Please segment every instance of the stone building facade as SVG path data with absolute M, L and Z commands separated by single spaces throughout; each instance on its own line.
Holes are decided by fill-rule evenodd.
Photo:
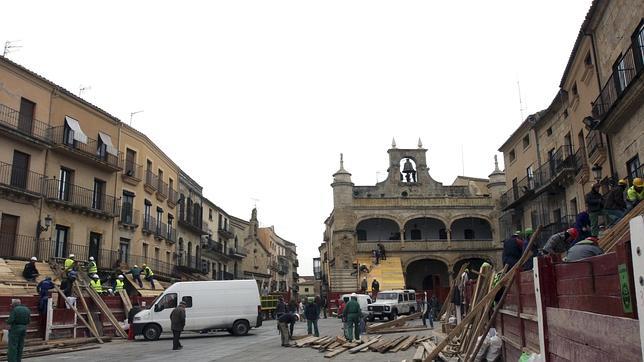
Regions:
M 501 198 L 503 212 L 500 223 L 504 231 L 545 225 L 543 237 L 575 224 L 575 214 L 586 209 L 584 198 L 594 183 L 600 182 L 605 193 L 612 182 L 644 176 L 640 160 L 643 151 L 644 123 L 644 9 L 638 1 L 594 1 L 582 26 L 565 69 L 556 95 L 548 108 L 528 117 L 499 149 L 504 155 L 507 190 Z
M 489 180 L 463 177 L 457 178 L 454 185 L 447 186 L 433 179 L 429 172 L 425 149 L 419 139 L 418 149 L 398 149 L 394 141 L 389 152 L 388 178 L 372 186 L 355 186 L 341 158 L 340 168 L 333 176 L 333 210 L 326 220 L 322 244 L 320 248 L 320 266 L 324 292 L 356 291 L 357 287 L 356 267 L 358 258 L 368 258 L 379 243 L 384 244 L 388 257 L 400 257 L 406 286 L 420 290 L 436 290 L 447 288 L 449 280 L 463 262 L 468 261 L 478 264 L 486 261 L 499 266 L 502 236 L 498 230 L 498 199 L 505 185 L 504 174 L 497 168 Z
M 274 226 L 258 228 L 258 234 L 260 242 L 264 245 L 265 249 L 269 250 L 270 260 L 268 264 L 270 277 L 269 292 L 298 293 L 298 279 L 297 268 L 299 265 L 297 258 L 296 245 L 278 235 L 275 231 Z

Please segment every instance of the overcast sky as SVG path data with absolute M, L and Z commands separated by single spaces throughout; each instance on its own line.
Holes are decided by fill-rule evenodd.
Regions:
M 176 163 L 203 186 L 205 195 L 232 214 L 248 220 L 255 197 L 262 226 L 274 225 L 278 234 L 298 245 L 301 275 L 312 275 L 312 260 L 322 239 L 323 222 L 332 209 L 332 174 L 338 169 L 340 152 L 345 154 L 345 164 L 357 185 L 369 185 L 383 179 L 388 162 L 387 150 L 394 136 L 399 148 L 415 148 L 419 136 L 427 149 L 431 175 L 447 185 L 459 174 L 485 178 L 491 173 L 496 150 L 527 115 L 548 106 L 554 96 L 590 0 L 492 1 L 153 1 L 113 1 L 101 3 L 84 1 L 21 1 L 3 2 L 0 41 L 17 40 L 22 47 L 7 57 L 78 94 L 81 85 L 92 87 L 82 97 L 127 122 L 131 111 L 145 110 L 134 117 L 133 126 L 150 136 Z M 523 113 L 519 103 L 518 80 L 523 100 Z

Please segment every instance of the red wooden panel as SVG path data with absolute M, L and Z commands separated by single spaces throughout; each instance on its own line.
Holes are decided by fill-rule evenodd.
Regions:
M 526 346 L 536 351 L 540 351 L 540 344 L 539 339 L 538 326 L 537 322 L 530 321 L 528 320 L 524 320 L 524 331 Z
M 526 307 L 532 307 L 532 308 L 536 307 L 536 301 L 534 293 L 529 295 L 522 295 L 521 298 L 521 302 L 523 310 L 524 313 L 526 309 Z
M 74 318 L 75 314 L 73 310 L 69 309 L 54 308 L 53 311 L 52 320 L 54 324 L 73 324 L 74 322 Z
M 573 361 L 596 362 L 619 361 L 619 358 L 610 354 L 590 346 L 579 343 L 568 339 L 562 336 L 554 336 L 549 339 L 549 350 L 551 354 L 554 354 L 566 360 Z
M 595 293 L 595 286 L 594 279 L 591 275 L 590 277 L 582 277 L 571 279 L 557 279 L 557 295 L 590 295 Z
M 620 297 L 589 295 L 579 295 L 575 296 L 558 296 L 558 303 L 560 308 L 591 312 L 601 314 L 615 316 L 626 316 L 623 311 L 622 301 Z
M 524 271 L 520 273 L 520 282 L 523 283 L 529 282 L 533 283 L 534 281 L 533 271 L 531 270 L 529 271 Z
M 614 296 L 620 296 L 621 298 L 621 293 L 619 275 L 616 273 L 611 275 L 595 276 L 595 295 Z
M 503 351 L 504 361 L 518 361 L 521 355 L 522 351 L 517 349 L 511 345 L 507 343 L 503 343 Z
M 522 295 L 526 294 L 530 294 L 534 295 L 534 283 L 532 282 L 528 282 L 530 283 L 522 283 L 520 284 L 521 292 Z
M 592 276 L 592 264 L 584 262 L 578 262 L 574 263 L 563 263 L 554 265 L 556 278 L 557 280 L 568 279 L 575 279 Z
M 551 353 L 549 353 L 549 357 L 548 361 L 553 362 L 570 362 L 570 361 L 566 359 Z

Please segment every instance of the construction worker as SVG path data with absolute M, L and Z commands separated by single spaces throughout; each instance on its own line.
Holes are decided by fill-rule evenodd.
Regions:
M 604 254 L 603 250 L 599 247 L 597 243 L 598 239 L 594 237 L 589 237 L 584 240 L 578 242 L 574 245 L 568 250 L 564 261 L 569 262 L 573 262 L 581 259 Z
M 149 267 L 145 264 L 142 265 L 144 274 L 144 279 L 149 282 L 150 282 L 152 290 L 153 289 L 155 289 L 154 280 L 154 274 L 150 267 Z
M 543 252 L 549 254 L 555 253 L 557 254 L 562 253 L 568 250 L 572 244 L 572 242 L 578 237 L 578 232 L 576 228 L 570 228 L 565 231 L 552 235 L 547 241 L 543 248 Z
M 98 273 L 97 265 L 93 256 L 90 256 L 89 259 L 88 266 L 87 264 L 87 269 L 88 275 L 93 275 Z
M 518 230 L 513 233 L 513 235 L 507 239 L 503 241 L 503 248 L 502 259 L 503 265 L 508 265 L 508 270 L 512 268 L 519 260 L 523 254 L 524 242 L 520 235 L 521 235 L 521 231 Z
M 115 284 L 114 289 L 116 293 L 120 294 L 120 292 L 124 290 L 124 286 L 125 284 L 123 280 L 124 280 L 124 276 L 123 275 L 119 275 L 117 279 L 115 280 Z
M 600 183 L 596 183 L 592 186 L 591 190 L 585 197 L 586 204 L 590 218 L 591 224 L 591 236 L 598 236 L 599 232 L 599 216 L 607 214 L 604 211 L 604 202 L 603 197 L 599 191 L 600 189 Z
M 290 342 L 289 325 L 295 324 L 295 322 L 299 321 L 299 317 L 296 313 L 290 312 L 282 315 L 278 318 L 278 329 L 280 333 L 281 341 L 281 345 L 284 347 L 290 347 Z
M 98 293 L 100 294 L 103 293 L 103 288 L 99 277 L 97 274 L 93 274 L 95 275 L 92 275 L 92 280 L 90 281 L 90 285 L 92 289 L 93 289 Z
M 30 315 L 31 313 L 28 307 L 22 305 L 20 299 L 12 299 L 11 303 L 12 309 L 9 317 L 6 322 L 9 326 L 9 335 L 7 357 L 9 362 L 17 362 L 21 361 L 27 329 L 27 326 L 30 322 Z
M 30 281 L 35 282 L 36 278 L 39 274 L 35 264 L 37 260 L 37 258 L 35 257 L 31 257 L 30 262 L 28 262 L 25 266 L 23 270 L 23 277 L 28 281 Z
M 69 256 L 64 262 L 64 272 L 67 273 L 73 269 L 74 269 L 75 265 L 75 255 L 73 254 L 69 254 Z
M 77 277 L 77 272 L 73 270 L 68 273 L 66 277 L 64 277 L 62 282 L 61 283 L 61 288 L 66 297 L 68 297 L 72 296 L 72 291 L 73 285 Z
M 142 272 L 142 270 L 138 265 L 134 265 L 126 274 L 132 274 L 133 279 L 137 282 L 140 288 L 143 288 L 143 286 L 140 276 Z
M 358 302 L 356 293 L 352 293 L 350 300 L 346 305 L 343 311 L 343 314 L 347 322 L 345 332 L 345 338 L 350 342 L 355 339 L 356 341 L 360 343 L 360 321 L 362 317 L 362 312 L 360 306 Z
M 52 281 L 51 277 L 48 276 L 38 284 L 36 288 L 40 298 L 39 301 L 39 305 L 38 309 L 43 315 L 46 314 L 47 304 L 49 296 L 49 290 L 54 288 L 54 284 Z
M 644 180 L 638 177 L 633 180 L 633 185 L 628 189 L 627 194 L 627 200 L 629 204 L 629 209 L 631 209 L 637 205 L 641 201 L 644 199 Z

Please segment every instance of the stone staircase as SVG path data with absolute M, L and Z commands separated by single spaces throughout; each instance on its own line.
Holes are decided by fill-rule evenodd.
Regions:
M 334 269 L 332 273 L 330 280 L 330 287 L 332 291 L 343 292 L 354 292 L 358 290 L 357 277 L 355 273 L 355 269 Z
M 369 274 L 360 273 L 360 282 L 366 275 L 368 283 L 368 291 L 371 292 L 371 284 L 373 279 L 377 279 L 380 285 L 380 291 L 396 289 L 403 289 L 405 285 L 405 281 L 403 271 L 401 259 L 398 257 L 389 257 L 385 260 L 380 260 L 378 265 L 374 265 L 374 260 L 370 256 L 365 258 L 358 258 L 358 263 L 361 265 L 366 265 L 369 270 Z

